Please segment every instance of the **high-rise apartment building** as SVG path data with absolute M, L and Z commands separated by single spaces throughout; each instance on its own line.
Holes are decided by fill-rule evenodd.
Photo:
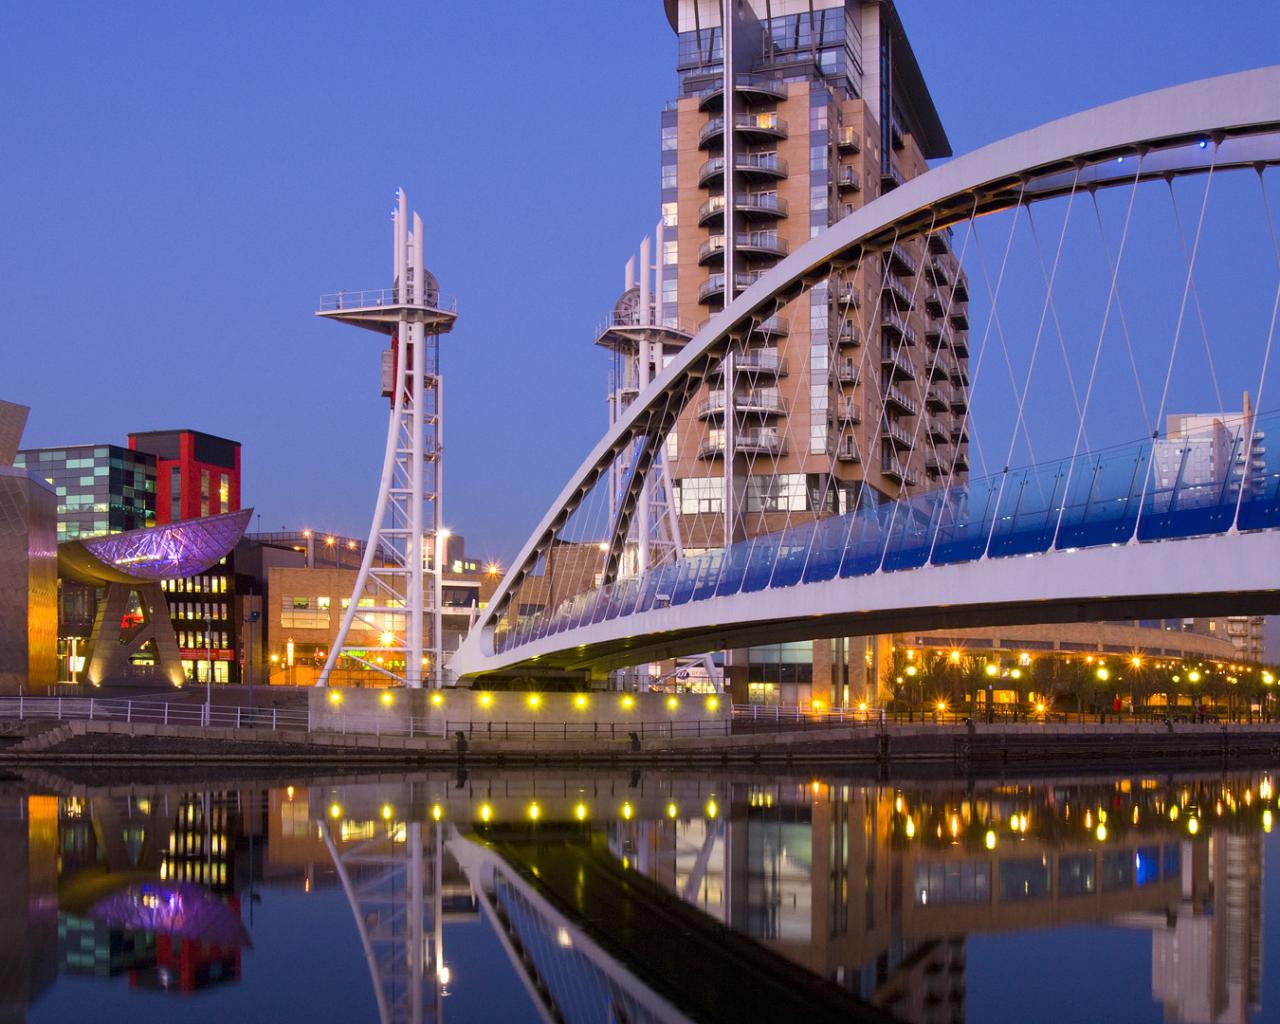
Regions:
M 1266 466 L 1265 433 L 1257 429 L 1250 395 L 1245 393 L 1242 411 L 1226 413 L 1171 414 L 1167 419 L 1165 438 L 1157 441 L 1154 452 L 1154 469 L 1159 486 L 1212 484 L 1224 478 L 1224 467 L 1229 468 L 1230 488 L 1257 486 Z M 1242 662 L 1261 662 L 1265 656 L 1265 618 L 1261 616 L 1217 616 L 1179 620 L 1181 628 L 1230 640 Z
M 732 48 L 735 82 L 726 126 L 721 0 L 666 0 L 666 14 L 677 36 L 677 96 L 661 116 L 661 217 L 650 264 L 648 243 L 642 248 L 638 284 L 629 265 L 626 290 L 600 340 L 619 355 L 611 401 L 622 408 L 696 329 L 791 251 L 866 203 L 927 169 L 927 160 L 949 156 L 951 149 L 893 3 L 879 0 L 733 0 Z M 686 554 L 962 479 L 967 472 L 967 289 L 947 232 L 895 244 L 814 287 L 761 321 L 685 409 L 666 444 L 663 489 L 672 505 L 671 527 Z M 729 673 L 735 700 L 772 703 L 847 702 L 873 696 L 881 645 L 860 638 L 775 646 L 731 655 Z M 733 222 L 733 281 L 726 280 L 726 219 Z M 732 215 L 726 218 L 726 191 L 734 195 Z

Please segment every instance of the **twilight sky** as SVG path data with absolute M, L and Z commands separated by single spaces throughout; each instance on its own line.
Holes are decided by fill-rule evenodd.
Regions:
M 395 186 L 404 185 L 427 223 L 427 263 L 460 306 L 459 326 L 446 340 L 446 517 L 476 555 L 509 558 L 605 424 L 605 360 L 591 343 L 595 325 L 620 291 L 623 262 L 658 214 L 658 111 L 675 90 L 675 42 L 658 0 L 563 0 L 554 4 L 491 0 L 445 3 L 88 3 L 6 0 L 0 20 L 0 396 L 34 407 L 26 441 L 33 445 L 123 440 L 128 430 L 191 426 L 244 442 L 244 501 L 258 507 L 263 528 L 303 526 L 364 534 L 371 509 L 387 411 L 377 392 L 379 339 L 311 316 L 320 293 L 389 284 L 389 211 Z M 1147 3 L 901 0 L 899 7 L 957 153 L 1046 120 L 1150 88 L 1280 61 L 1280 6 L 1269 0 L 1239 0 L 1212 17 L 1193 0 Z

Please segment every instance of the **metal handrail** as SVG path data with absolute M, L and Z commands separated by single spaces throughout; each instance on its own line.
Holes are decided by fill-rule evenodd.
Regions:
M 380 307 L 407 306 L 453 312 L 457 310 L 456 299 L 451 299 L 446 303 L 437 295 L 434 302 L 413 303 L 401 301 L 397 288 L 383 288 L 336 292 L 322 295 L 319 301 L 319 311 L 326 312 Z

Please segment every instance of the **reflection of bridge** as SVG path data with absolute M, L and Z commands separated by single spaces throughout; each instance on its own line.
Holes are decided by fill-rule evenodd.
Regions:
M 1280 428 L 1274 417 L 1220 414 L 1205 435 L 1174 436 L 1162 432 L 1171 399 L 1224 410 L 1195 270 L 1216 181 L 1252 179 L 1250 213 L 1232 207 L 1233 223 L 1272 223 L 1265 172 L 1280 162 L 1280 67 L 1212 79 L 1125 100 L 1006 139 L 913 179 L 842 219 L 761 276 L 695 335 L 619 417 L 565 485 L 451 664 L 457 676 L 602 669 L 707 650 L 894 630 L 1280 610 L 1280 448 L 1260 449 L 1260 439 Z M 958 449 L 978 427 L 969 410 L 985 402 L 978 381 L 1008 375 L 1007 395 L 996 395 L 993 420 L 1016 416 L 992 457 L 999 470 L 970 481 L 958 458 L 942 464 L 928 489 L 918 490 L 909 459 L 932 443 L 933 422 L 919 413 L 933 399 L 933 372 L 907 396 L 896 383 L 878 398 L 908 408 L 915 428 L 886 428 L 884 444 L 906 455 L 884 456 L 878 478 L 898 480 L 892 501 L 864 481 L 858 493 L 820 499 L 822 511 L 774 519 L 769 532 L 635 571 L 636 530 L 676 421 L 707 383 L 740 356 L 763 323 L 801 295 L 875 277 L 861 336 L 879 324 L 890 275 L 916 277 L 903 245 L 948 246 L 952 232 L 976 239 L 979 221 L 1003 216 L 1009 225 L 1001 263 L 987 274 L 990 305 L 973 374 L 959 373 L 963 418 L 950 435 Z M 1280 255 L 1273 229 L 1261 248 L 1266 288 L 1231 300 L 1251 310 L 1250 366 L 1239 379 L 1267 399 L 1279 292 L 1273 286 Z M 1025 213 L 1045 286 L 1024 337 L 1005 335 L 1001 285 Z M 1179 279 L 1165 283 L 1170 308 L 1145 310 L 1142 324 L 1126 317 L 1121 297 L 1124 260 L 1140 247 L 1142 231 L 1160 237 L 1152 264 L 1177 264 Z M 1062 266 L 1073 200 L 1082 206 L 1112 193 L 1125 209 L 1115 248 L 1097 219 L 1103 245 L 1094 266 Z M 1075 410 L 1046 424 L 1049 437 L 1033 438 L 1030 410 L 1036 359 L 1055 332 L 1067 366 L 1066 386 Z M 1116 447 L 1128 434 L 1099 439 L 1116 417 L 1094 395 L 1100 368 L 1118 355 L 1137 389 L 1145 441 Z M 1157 189 L 1178 232 L 1171 243 L 1132 215 Z M 1101 326 L 1064 330 L 1060 311 L 1089 305 Z M 1043 253 L 1032 217 L 1059 217 L 1062 235 Z M 962 302 L 935 273 L 931 317 Z M 1185 362 L 1197 316 L 1208 367 Z M 1198 188 L 1189 214 L 1180 213 L 1173 182 Z M 918 281 L 901 297 L 914 316 L 927 306 Z M 1084 352 L 1087 383 L 1071 378 L 1070 348 Z M 1103 279 L 1095 296 L 1067 294 L 1072 281 Z M 776 478 L 785 471 L 781 443 L 762 465 Z M 1071 451 L 1067 458 L 1044 461 L 1036 447 Z M 1176 262 L 1166 257 L 1178 237 L 1187 247 Z M 720 535 L 733 540 L 742 531 L 730 521 Z

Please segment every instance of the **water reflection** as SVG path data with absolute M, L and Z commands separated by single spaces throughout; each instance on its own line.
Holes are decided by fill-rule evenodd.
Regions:
M 275 785 L 240 783 L 218 789 L 84 785 L 44 774 L 39 782 L 13 783 L 0 820 L 0 902 L 6 946 L 0 978 L 0 1021 L 20 1020 L 62 976 L 126 980 L 130 988 L 217 998 L 290 950 L 253 945 L 253 915 L 263 892 L 339 893 L 349 913 L 333 923 L 364 955 L 343 966 L 349 978 L 368 978 L 367 1020 L 421 1024 L 453 1017 L 449 994 L 486 986 L 479 974 L 503 970 L 516 979 L 514 1011 L 562 1021 L 740 1019 L 770 1009 L 808 1020 L 964 1021 L 968 1007 L 969 944 L 977 937 L 1093 924 L 1150 933 L 1150 974 L 1136 981 L 1168 1021 L 1246 1023 L 1261 1015 L 1264 838 L 1274 824 L 1274 780 L 1269 774 L 969 783 L 869 784 L 831 777 L 764 781 L 748 776 L 529 773 L 470 776 L 423 774 Z M 499 962 L 455 974 L 450 928 L 483 923 L 495 941 Z M 1049 1006 L 1040 1019 L 1071 1021 L 1070 1008 Z

